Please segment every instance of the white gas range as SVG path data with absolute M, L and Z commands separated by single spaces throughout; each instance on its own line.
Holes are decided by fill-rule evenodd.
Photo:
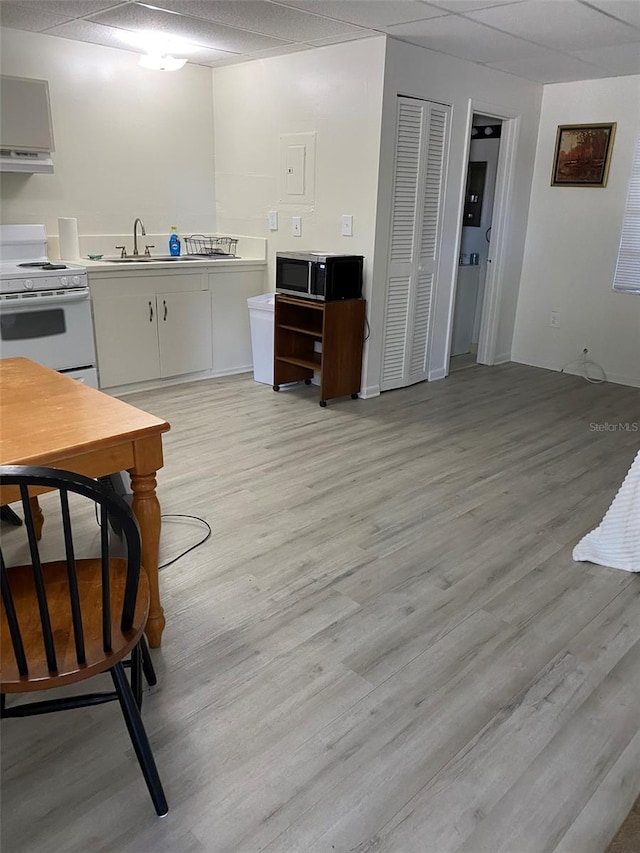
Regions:
M 97 388 L 96 358 L 90 299 L 86 269 L 76 264 L 48 260 L 46 231 L 44 225 L 1 225 L 0 230 L 0 357 L 25 356 Z

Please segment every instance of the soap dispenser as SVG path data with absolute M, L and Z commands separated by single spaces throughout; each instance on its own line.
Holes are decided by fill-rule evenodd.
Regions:
M 180 240 L 178 236 L 177 229 L 176 225 L 171 225 L 171 233 L 169 241 L 169 252 L 171 256 L 180 256 Z

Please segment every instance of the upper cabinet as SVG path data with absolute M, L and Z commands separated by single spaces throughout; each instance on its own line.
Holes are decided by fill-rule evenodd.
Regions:
M 3 75 L 0 80 L 0 170 L 19 172 L 53 172 L 53 166 L 50 155 L 54 148 L 54 144 L 48 82 L 44 80 L 22 78 Z

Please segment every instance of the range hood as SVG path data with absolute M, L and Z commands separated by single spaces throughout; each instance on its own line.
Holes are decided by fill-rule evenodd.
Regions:
M 0 171 L 26 173 L 53 173 L 53 162 L 51 156 L 54 146 L 48 82 L 44 80 L 21 78 L 3 75 L 0 79 Z
M 0 149 L 0 172 L 35 173 L 53 173 L 53 162 L 49 153 L 43 153 L 6 149 Z

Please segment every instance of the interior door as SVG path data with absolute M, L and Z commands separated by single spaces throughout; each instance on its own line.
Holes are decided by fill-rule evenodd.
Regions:
M 398 97 L 396 150 L 384 332 L 381 390 L 388 390 L 426 380 L 432 299 L 436 277 L 444 187 L 444 170 L 451 110 L 448 106 L 411 98 Z

